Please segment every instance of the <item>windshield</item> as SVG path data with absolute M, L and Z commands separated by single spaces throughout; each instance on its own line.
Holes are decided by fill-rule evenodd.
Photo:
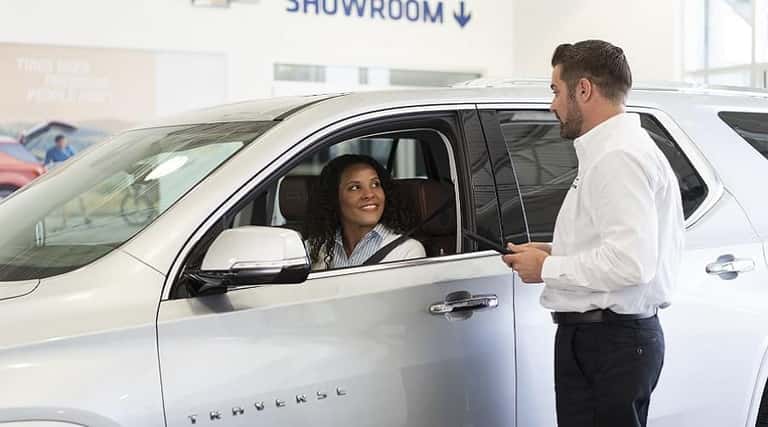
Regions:
M 17 192 L 0 203 L 0 223 L 4 229 L 0 236 L 0 281 L 31 280 L 63 273 L 81 267 L 106 254 L 129 239 L 151 222 L 225 161 L 272 126 L 276 122 L 239 122 L 214 124 L 174 126 L 130 131 L 102 144 L 48 173 L 41 179 Z

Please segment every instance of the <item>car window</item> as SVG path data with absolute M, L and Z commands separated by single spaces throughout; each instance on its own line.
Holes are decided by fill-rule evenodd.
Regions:
M 345 154 L 357 154 L 370 156 L 389 171 L 393 178 L 428 178 L 424 157 L 428 154 L 423 151 L 428 150 L 431 145 L 436 144 L 436 135 L 433 133 L 414 130 L 415 131 L 390 133 L 354 138 L 332 146 L 304 160 L 292 173 L 299 174 L 319 175 L 323 167 L 332 159 Z
M 16 143 L 0 143 L 0 153 L 3 153 L 22 161 L 32 163 L 40 163 L 25 147 L 20 144 Z
M 768 159 L 768 113 L 732 112 L 720 112 L 719 117 L 757 151 L 764 157 Z
M 672 137 L 656 118 L 648 114 L 640 114 L 641 122 L 642 126 L 649 134 L 668 160 L 677 177 L 681 193 L 684 214 L 686 219 L 691 216 L 705 200 L 709 192 L 708 188 L 700 174 L 697 172 L 688 158 L 679 147 Z
M 560 125 L 553 113 L 539 110 L 523 110 L 519 111 L 499 111 L 498 118 L 506 148 L 514 167 L 523 200 L 531 241 L 551 241 L 557 214 L 568 190 L 577 173 L 578 163 L 572 140 L 567 140 L 560 137 Z M 654 117 L 648 114 L 640 114 L 642 125 L 653 139 L 669 161 L 678 178 L 686 218 L 690 216 L 703 202 L 707 194 L 707 188 L 702 178 L 695 170 L 688 159 L 670 135 Z
M 349 139 L 318 151 L 306 158 L 281 177 L 255 200 L 256 209 L 253 205 L 244 207 L 236 216 L 233 225 L 266 225 L 286 227 L 299 231 L 305 235 L 311 231 L 310 215 L 318 216 L 322 207 L 312 205 L 314 193 L 320 192 L 320 175 L 324 167 L 337 158 L 344 155 L 361 155 L 371 157 L 386 169 L 390 169 L 393 183 L 392 192 L 385 197 L 408 217 L 401 223 L 409 225 L 400 229 L 398 234 L 416 228 L 411 236 L 422 244 L 428 257 L 456 253 L 455 186 L 450 171 L 448 148 L 441 134 L 432 130 L 410 130 Z M 442 212 L 425 227 L 418 226 L 437 210 Z M 434 164 L 434 170 L 427 171 L 427 164 Z M 254 215 L 254 210 L 265 212 Z
M 210 173 L 272 126 L 276 122 L 240 122 L 198 125 L 189 125 L 144 129 L 126 132 L 70 161 L 4 200 L 0 212 L 0 223 L 9 225 L 7 232 L 0 233 L 0 281 L 26 280 L 42 278 L 76 269 L 106 254 L 129 239 L 166 210 Z

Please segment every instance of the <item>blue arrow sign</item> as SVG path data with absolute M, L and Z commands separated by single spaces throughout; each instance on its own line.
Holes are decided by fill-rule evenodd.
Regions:
M 459 13 L 454 12 L 454 17 L 459 25 L 464 28 L 470 20 L 472 15 L 471 13 L 466 13 L 465 1 L 463 0 L 460 3 Z

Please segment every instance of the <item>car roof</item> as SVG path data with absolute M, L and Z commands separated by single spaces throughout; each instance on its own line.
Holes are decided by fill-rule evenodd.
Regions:
M 177 114 L 161 118 L 146 124 L 141 128 L 191 124 L 247 121 L 268 121 L 281 120 L 292 113 L 308 106 L 327 99 L 339 96 L 341 94 L 323 94 L 317 95 L 284 97 L 250 100 L 227 104 L 218 105 Z
M 142 127 L 154 127 L 175 125 L 243 121 L 262 121 L 285 120 L 308 109 L 322 108 L 332 115 L 345 113 L 352 114 L 411 106 L 422 106 L 452 104 L 493 104 L 508 103 L 531 104 L 550 104 L 552 96 L 548 80 L 498 80 L 478 79 L 448 88 L 371 91 L 292 97 L 283 97 L 239 102 L 206 108 L 159 119 Z M 626 105 L 667 109 L 688 108 L 692 105 L 711 105 L 738 110 L 748 108 L 768 109 L 768 91 L 757 89 L 694 85 L 682 83 L 640 83 L 635 85 Z

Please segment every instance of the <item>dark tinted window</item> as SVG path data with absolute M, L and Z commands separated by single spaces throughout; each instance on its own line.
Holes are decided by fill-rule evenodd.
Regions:
M 768 114 L 764 113 L 728 112 L 720 112 L 719 117 L 735 131 L 763 156 L 768 159 Z
M 640 114 L 641 122 L 644 129 L 646 130 L 669 161 L 674 171 L 677 176 L 680 189 L 685 217 L 687 218 L 699 207 L 706 197 L 708 193 L 708 189 L 702 178 L 693 167 L 689 160 L 674 141 L 671 136 L 654 117 L 646 114 Z
M 508 153 L 513 164 L 525 206 L 525 210 L 531 241 L 551 241 L 555 221 L 560 207 L 571 184 L 577 173 L 578 164 L 573 142 L 559 137 L 560 126 L 553 113 L 544 111 L 505 111 L 499 113 L 498 117 Z M 677 145 L 656 119 L 649 115 L 641 114 L 642 125 L 646 129 L 670 162 L 678 178 L 686 218 L 702 203 L 707 193 L 706 185 Z
M 500 112 L 499 119 L 507 150 L 514 166 L 517 179 L 524 202 L 530 237 L 532 241 L 544 241 L 551 240 L 555 220 L 561 204 L 577 172 L 577 160 L 572 141 L 562 139 L 559 134 L 559 125 L 552 113 L 539 111 Z
M 22 161 L 36 163 L 38 163 L 38 161 L 25 147 L 20 144 L 16 143 L 0 143 L 0 153 L 3 153 Z

